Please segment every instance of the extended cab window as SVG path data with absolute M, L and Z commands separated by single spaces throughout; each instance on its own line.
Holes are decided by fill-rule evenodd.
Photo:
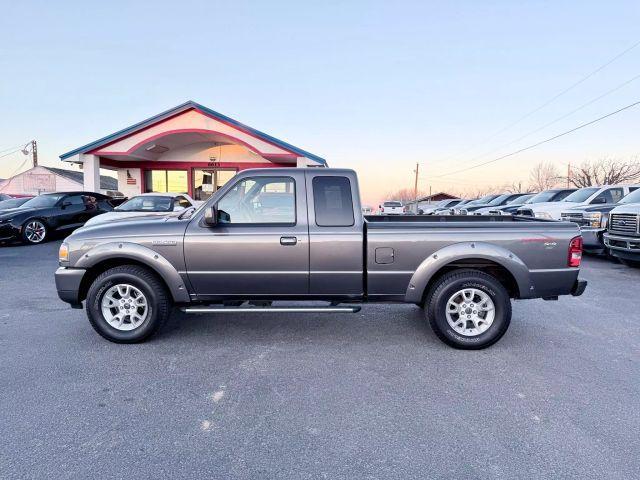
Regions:
M 312 185 L 313 189 L 315 218 L 317 226 L 353 226 L 355 221 L 350 181 L 347 177 L 335 176 L 318 176 L 313 179 Z
M 295 181 L 289 177 L 253 177 L 243 179 L 234 185 L 218 202 L 218 222 L 228 224 L 295 224 L 296 220 L 295 209 Z

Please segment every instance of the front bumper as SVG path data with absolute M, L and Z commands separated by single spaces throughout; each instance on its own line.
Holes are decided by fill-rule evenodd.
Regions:
M 63 301 L 70 304 L 75 308 L 81 308 L 80 289 L 82 280 L 87 270 L 81 269 L 77 269 L 65 267 L 59 267 L 55 273 L 55 282 L 59 298 Z
M 16 240 L 20 238 L 21 230 L 15 226 L 10 223 L 0 224 L 0 241 L 5 241 Z
M 610 250 L 612 255 L 621 258 L 631 260 L 640 260 L 640 237 L 635 237 L 615 235 L 608 233 L 604 233 L 604 243 Z
M 581 296 L 584 292 L 586 288 L 588 283 L 586 280 L 582 280 L 578 278 L 575 282 L 572 288 L 571 293 L 572 296 Z

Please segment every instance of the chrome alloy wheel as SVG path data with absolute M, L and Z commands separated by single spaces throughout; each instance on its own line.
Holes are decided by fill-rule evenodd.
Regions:
M 25 236 L 30 243 L 39 243 L 43 241 L 46 235 L 46 227 L 42 222 L 37 220 L 29 221 L 25 226 L 24 232 Z
M 487 330 L 493 323 L 495 316 L 495 305 L 491 298 L 488 294 L 481 290 L 473 288 L 465 288 L 454 293 L 447 302 L 446 309 L 446 316 L 448 324 L 459 334 L 465 336 L 476 336 L 481 334 Z
M 139 327 L 146 320 L 149 310 L 147 300 L 144 294 L 137 288 L 129 284 L 118 284 L 108 289 L 102 298 L 101 305 L 102 314 L 107 323 L 114 328 L 121 331 L 130 331 Z

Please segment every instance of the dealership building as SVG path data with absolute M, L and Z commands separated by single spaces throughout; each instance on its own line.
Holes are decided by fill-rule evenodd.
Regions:
M 324 159 L 248 126 L 194 102 L 190 101 L 59 156 L 62 161 L 80 164 L 84 174 L 84 190 L 97 191 L 100 185 L 100 168 L 117 171 L 118 190 L 128 197 L 145 192 L 181 192 L 190 194 L 195 200 L 205 200 L 240 170 L 251 168 L 290 167 L 326 167 L 328 163 Z

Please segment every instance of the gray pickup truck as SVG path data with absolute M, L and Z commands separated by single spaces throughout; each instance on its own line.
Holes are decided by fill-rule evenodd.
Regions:
M 360 303 L 392 302 L 417 304 L 425 309 L 426 317 L 439 338 L 455 348 L 482 349 L 501 339 L 511 320 L 511 299 L 557 299 L 559 295 L 581 295 L 587 284 L 578 278 L 582 247 L 579 229 L 575 224 L 506 216 L 362 216 L 357 179 L 354 171 L 341 169 L 245 169 L 197 209 L 167 216 L 116 220 L 76 230 L 60 247 L 60 266 L 55 275 L 59 297 L 78 309 L 86 299 L 86 311 L 93 328 L 108 340 L 124 343 L 141 342 L 159 330 L 175 305 L 187 313 L 269 312 L 357 312 Z

